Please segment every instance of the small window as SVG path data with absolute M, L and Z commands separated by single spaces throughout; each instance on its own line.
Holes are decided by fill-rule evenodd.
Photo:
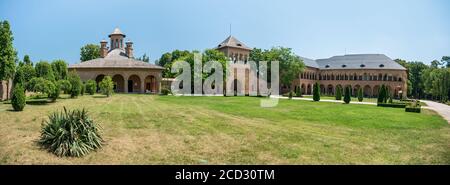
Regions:
M 347 67 L 344 63 L 342 66 L 343 68 Z
M 331 66 L 327 65 L 326 64 L 325 68 L 329 68 Z
M 360 65 L 361 69 L 362 68 L 366 66 L 363 64 Z
M 379 66 L 380 68 L 384 67 L 384 64 L 380 64 Z
M 237 45 L 238 46 L 242 46 L 239 42 Z
M 219 44 L 218 47 L 219 47 L 223 46 Z

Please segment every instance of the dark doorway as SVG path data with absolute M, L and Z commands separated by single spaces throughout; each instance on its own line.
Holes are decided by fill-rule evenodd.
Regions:
M 133 92 L 133 81 L 132 80 L 128 80 L 128 92 Z

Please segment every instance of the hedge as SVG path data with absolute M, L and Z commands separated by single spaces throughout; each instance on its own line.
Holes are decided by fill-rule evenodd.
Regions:
M 401 108 L 405 108 L 406 106 L 406 104 L 396 103 L 391 103 L 393 104 L 389 103 L 378 103 L 377 106 L 382 107 L 386 107 Z
M 405 112 L 411 112 L 420 113 L 421 112 L 421 108 L 419 107 L 406 107 L 405 110 Z

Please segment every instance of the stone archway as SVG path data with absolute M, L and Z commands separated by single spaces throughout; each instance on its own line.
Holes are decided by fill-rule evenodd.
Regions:
M 333 87 L 334 86 L 330 84 L 330 85 L 327 86 L 327 93 L 330 95 L 334 95 Z
M 361 88 L 360 85 L 356 85 L 354 86 L 352 91 L 353 91 L 352 95 L 355 97 L 356 97 L 360 88 Z
M 97 75 L 97 77 L 95 79 L 97 86 L 97 90 L 95 91 L 99 92 L 100 90 L 99 84 L 103 79 L 105 76 L 104 74 L 101 74 Z
M 114 75 L 112 79 L 114 83 L 114 92 L 118 93 L 122 93 L 125 92 L 125 81 L 123 76 L 119 74 L 115 74 L 117 75 Z
M 156 77 L 152 75 L 148 75 L 144 80 L 145 89 L 145 93 L 156 93 L 157 91 L 157 82 Z
M 326 94 L 326 90 L 324 85 L 322 84 L 320 84 L 320 91 L 321 95 L 322 95 Z
M 370 86 L 369 85 L 365 85 L 367 86 L 364 86 L 363 93 L 365 97 L 372 97 L 372 90 Z
M 234 79 L 232 87 L 233 87 L 233 90 L 234 96 L 237 96 L 241 94 L 241 93 L 244 94 L 245 94 L 245 90 L 241 82 L 242 81 L 237 80 L 239 79 Z
M 380 86 L 379 85 L 375 85 L 373 88 L 372 92 L 374 93 L 372 93 L 373 97 L 378 97 Z
M 140 93 L 141 91 L 141 81 L 139 77 L 140 76 L 135 75 L 131 75 L 128 79 L 127 83 L 128 89 L 128 93 Z
M 306 90 L 305 88 L 305 84 L 301 84 L 301 93 L 302 95 L 305 94 Z
M 307 87 L 307 94 L 310 95 L 311 95 L 311 84 L 308 84 Z

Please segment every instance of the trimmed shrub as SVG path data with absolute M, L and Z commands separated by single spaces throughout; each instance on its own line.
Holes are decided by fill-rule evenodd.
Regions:
M 335 97 L 336 100 L 342 100 L 342 90 L 341 86 L 337 85 L 339 86 L 336 86 L 336 90 Z
M 90 118 L 85 110 L 78 110 L 68 111 L 64 106 L 64 111 L 51 113 L 48 120 L 44 122 L 41 132 L 40 138 L 38 142 L 41 146 L 59 157 L 65 156 L 80 157 L 85 155 L 92 151 L 102 147 L 103 140 L 100 135 L 99 126 Z
M 347 86 L 346 88 L 345 86 L 344 101 L 346 104 L 349 104 L 351 100 L 351 95 L 350 97 L 351 91 L 351 90 L 349 86 Z
M 61 90 L 60 86 L 58 83 L 57 85 L 53 85 L 52 91 L 49 93 L 49 97 L 53 102 L 56 101 L 57 98 L 59 98 Z
M 81 90 L 80 94 L 82 97 L 85 93 L 85 83 L 82 83 L 81 86 Z
M 392 97 L 389 97 L 389 101 L 388 102 L 392 104 L 393 102 L 393 101 Z
M 383 103 L 384 98 L 385 94 L 385 87 L 383 83 L 382 85 L 378 91 L 377 103 Z
M 94 95 L 95 91 L 96 93 L 97 86 L 96 81 L 92 80 L 88 80 L 85 85 L 86 90 L 86 94 L 87 93 L 91 95 Z
M 113 82 L 111 77 L 109 76 L 105 76 L 101 82 L 99 84 L 100 90 L 102 93 L 103 94 L 107 96 L 108 97 L 112 95 L 113 90 L 114 86 L 114 82 Z
M 296 97 L 301 97 L 302 96 L 301 91 L 301 86 L 298 86 L 296 90 Z
M 419 107 L 406 107 L 405 110 L 405 112 L 409 112 L 420 113 L 421 112 L 421 108 Z
M 69 73 L 68 80 L 70 83 L 71 84 L 71 88 L 70 92 L 71 98 L 75 98 L 80 95 L 81 91 L 81 87 L 82 83 L 80 77 L 76 74 L 77 73 L 72 71 L 72 72 Z
M 405 108 L 406 106 L 406 104 L 396 103 L 378 103 L 377 106 L 381 107 L 385 107 L 400 108 Z
M 161 95 L 166 95 L 171 94 L 171 91 L 169 89 L 165 88 L 161 89 Z
M 291 91 L 288 93 L 288 98 L 291 99 L 292 99 L 294 93 Z
M 358 101 L 361 102 L 363 101 L 363 92 L 362 88 L 359 88 L 358 91 L 357 98 L 358 96 Z
M 71 88 L 71 83 L 67 80 L 59 80 L 57 83 L 62 91 L 64 91 L 65 94 L 69 94 L 71 90 L 72 86 Z
M 320 87 L 318 82 L 316 82 L 313 87 L 313 100 L 316 101 L 320 101 Z
M 26 102 L 25 90 L 24 89 L 22 84 L 16 84 L 16 85 L 13 90 L 12 97 L 11 101 L 13 109 L 16 111 L 21 111 L 24 109 Z

